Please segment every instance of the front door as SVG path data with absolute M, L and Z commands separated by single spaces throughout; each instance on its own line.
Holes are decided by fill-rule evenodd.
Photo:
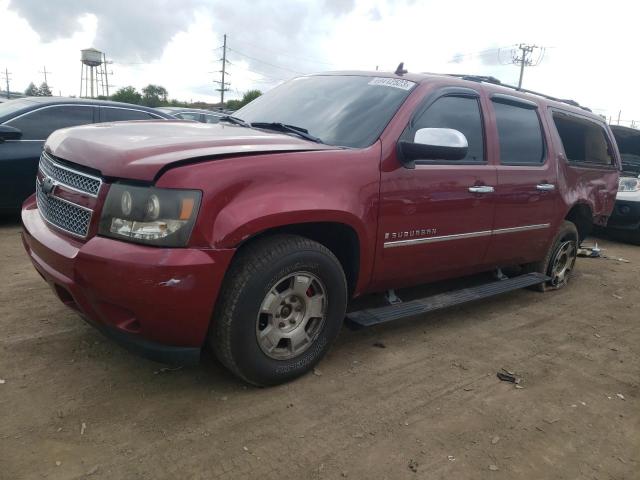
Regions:
M 497 183 L 496 169 L 488 162 L 485 150 L 485 128 L 478 92 L 466 88 L 459 93 L 450 90 L 443 96 L 432 95 L 418 109 L 400 139 L 412 139 L 419 128 L 450 128 L 460 131 L 466 136 L 469 146 L 467 157 L 458 161 L 432 160 L 416 161 L 415 169 L 408 169 L 401 165 L 395 157 L 384 160 L 381 176 L 381 199 L 376 263 L 374 273 L 374 288 L 380 289 L 410 285 L 470 273 L 481 270 L 491 238 L 495 208 L 493 192 Z

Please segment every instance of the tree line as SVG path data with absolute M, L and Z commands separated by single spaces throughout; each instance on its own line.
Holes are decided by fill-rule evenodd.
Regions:
M 104 96 L 100 96 L 97 98 L 102 99 L 134 104 L 143 105 L 150 107 L 170 106 L 206 108 L 212 105 L 201 102 L 188 103 L 168 98 L 168 90 L 160 85 L 150 84 L 145 87 L 140 92 L 132 86 L 128 86 L 120 88 L 112 95 L 108 97 Z M 241 99 L 235 99 L 227 101 L 224 107 L 231 110 L 236 110 L 242 107 L 262 94 L 261 90 L 250 90 L 244 94 Z M 25 91 L 25 96 L 53 96 L 50 88 L 44 81 L 38 88 L 32 81 Z M 213 106 L 220 107 L 223 105 L 218 104 Z

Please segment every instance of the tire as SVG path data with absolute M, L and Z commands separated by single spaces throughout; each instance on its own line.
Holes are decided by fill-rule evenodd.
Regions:
M 225 278 L 209 335 L 209 342 L 217 358 L 233 373 L 248 383 L 258 386 L 271 386 L 289 381 L 311 370 L 326 353 L 339 332 L 344 320 L 348 295 L 346 278 L 340 263 L 330 250 L 315 241 L 292 235 L 275 235 L 257 241 L 239 252 Z
M 562 224 L 551 245 L 551 247 L 542 261 L 526 265 L 524 269 L 527 272 L 537 272 L 545 274 L 553 278 L 552 280 L 544 283 L 533 286 L 532 289 L 543 292 L 564 288 L 569 282 L 575 263 L 579 241 L 579 236 L 576 226 L 571 222 L 565 220 Z M 557 269 L 566 256 L 565 268 L 561 274 Z

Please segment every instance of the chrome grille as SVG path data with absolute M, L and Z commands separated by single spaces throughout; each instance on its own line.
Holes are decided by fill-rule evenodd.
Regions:
M 42 190 L 40 182 L 36 181 L 36 195 L 37 205 L 41 215 L 49 223 L 67 232 L 77 236 L 86 237 L 88 232 L 92 214 L 91 210 L 50 195 L 45 194 Z
M 100 178 L 86 174 L 62 165 L 58 163 L 47 153 L 43 152 L 40 158 L 39 169 L 47 176 L 52 178 L 56 183 L 64 185 L 74 190 L 97 197 L 102 182 Z

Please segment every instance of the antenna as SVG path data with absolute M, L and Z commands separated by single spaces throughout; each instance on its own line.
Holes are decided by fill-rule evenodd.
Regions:
M 394 73 L 397 75 L 401 76 L 409 72 L 405 69 L 404 68 L 404 62 L 400 62 L 397 68 Z

